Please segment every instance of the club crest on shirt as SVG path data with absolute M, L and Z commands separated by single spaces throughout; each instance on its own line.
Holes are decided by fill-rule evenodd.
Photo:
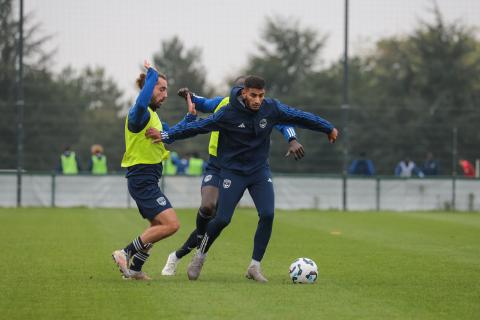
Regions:
M 262 127 L 262 129 L 266 127 L 267 125 L 267 120 L 264 118 L 260 120 L 259 125 L 261 129 Z
M 223 188 L 226 189 L 230 187 L 231 185 L 231 180 L 227 179 L 224 179 L 223 184 Z
M 156 200 L 157 202 L 160 206 L 165 206 L 167 202 L 165 198 L 166 197 L 160 197 Z
M 204 182 L 207 182 L 211 180 L 212 179 L 212 175 L 206 175 L 204 178 Z

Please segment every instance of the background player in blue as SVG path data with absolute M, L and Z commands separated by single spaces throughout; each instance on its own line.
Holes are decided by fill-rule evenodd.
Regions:
M 131 196 L 135 200 L 140 213 L 144 218 L 149 220 L 150 225 L 146 230 L 123 249 L 114 251 L 112 256 L 124 277 L 140 280 L 147 280 L 151 279 L 142 271 L 142 266 L 149 256 L 149 251 L 154 243 L 175 233 L 179 227 L 179 221 L 167 197 L 163 194 L 158 185 L 163 170 L 162 161 L 168 158 L 169 153 L 162 144 L 153 144 L 145 135 L 147 128 L 153 127 L 159 130 L 168 130 L 167 126 L 161 123 L 156 111 L 167 98 L 167 81 L 166 76 L 159 74 L 146 60 L 144 64 L 148 74 L 141 74 L 137 81 L 137 85 L 141 90 L 135 103 L 129 111 L 125 124 L 125 139 L 126 149 L 121 166 L 127 168 L 128 189 Z M 183 121 L 190 121 L 196 117 L 187 115 Z
M 252 260 L 247 270 L 246 277 L 265 283 L 267 279 L 261 273 L 260 263 L 263 257 L 271 235 L 274 212 L 274 198 L 273 183 L 268 163 L 268 158 L 270 143 L 270 136 L 273 126 L 279 123 L 288 123 L 312 130 L 326 133 L 330 142 L 335 142 L 338 132 L 331 123 L 316 115 L 283 105 L 276 100 L 265 98 L 265 82 L 262 78 L 255 76 L 248 76 L 245 81 L 245 88 L 235 86 L 230 93 L 230 107 L 223 108 L 213 115 L 205 119 L 179 126 L 171 130 L 160 132 L 154 129 L 149 129 L 146 134 L 156 142 L 171 142 L 177 139 L 184 139 L 199 134 L 216 130 L 220 131 L 218 159 L 221 169 L 222 184 L 220 190 L 216 217 L 208 223 L 207 230 L 200 247 L 189 266 L 187 272 L 189 279 L 194 280 L 199 277 L 207 253 L 211 245 L 225 227 L 230 223 L 233 213 L 245 190 L 248 189 L 257 209 L 259 216 L 259 220 L 254 239 L 254 246 Z
M 201 191 L 201 205 L 198 211 L 196 219 L 196 224 L 197 228 L 192 232 L 184 244 L 177 250 L 169 254 L 167 261 L 162 271 L 162 275 L 169 276 L 175 275 L 177 266 L 180 260 L 195 248 L 199 246 L 206 230 L 207 224 L 215 215 L 218 198 L 220 178 L 220 168 L 217 161 L 218 134 L 212 133 L 209 146 L 209 152 L 210 156 L 202 182 Z M 189 113 L 200 111 L 204 113 L 213 113 L 228 105 L 229 97 L 217 97 L 209 99 L 192 94 L 188 88 L 183 88 L 178 91 L 178 95 L 186 99 L 188 94 L 194 104 L 189 104 Z M 296 132 L 293 127 L 278 124 L 275 128 L 282 133 L 289 146 L 286 156 L 293 155 L 296 160 L 301 159 L 304 155 L 304 150 L 302 145 L 297 142 Z M 243 86 L 244 84 L 245 76 L 236 79 L 235 84 Z

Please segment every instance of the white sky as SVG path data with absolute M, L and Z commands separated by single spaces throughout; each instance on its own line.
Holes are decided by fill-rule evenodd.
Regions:
M 68 65 L 78 69 L 88 65 L 105 67 L 108 75 L 114 78 L 125 92 L 125 98 L 132 98 L 136 93 L 133 84 L 144 58 L 149 58 L 160 49 L 160 41 L 178 35 L 188 48 L 199 45 L 203 51 L 203 63 L 207 70 L 207 78 L 211 84 L 223 87 L 227 76 L 236 75 L 246 62 L 248 55 L 255 52 L 254 47 L 259 38 L 265 17 L 277 15 L 300 19 L 302 26 L 314 28 L 329 36 L 322 58 L 327 62 L 340 58 L 343 50 L 344 0 L 144 0 L 140 1 L 114 0 L 24 0 L 25 13 L 34 13 L 35 20 L 42 25 L 41 33 L 55 35 L 50 45 L 58 49 L 54 67 L 58 70 Z M 366 48 L 374 41 L 382 37 L 411 31 L 419 19 L 432 21 L 428 10 L 433 7 L 433 0 L 350 0 L 350 52 L 354 54 Z M 446 21 L 461 20 L 469 26 L 480 26 L 480 0 L 436 0 Z

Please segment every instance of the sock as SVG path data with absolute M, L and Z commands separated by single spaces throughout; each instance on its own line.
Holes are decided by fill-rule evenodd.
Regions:
M 197 251 L 196 254 L 197 256 L 203 259 L 206 257 L 207 253 L 202 253 L 201 251 Z
M 215 218 L 210 221 L 207 225 L 206 232 L 198 249 L 196 253 L 206 254 L 211 246 L 215 240 L 221 233 L 224 228 L 229 224 L 231 220 L 231 216 L 222 216 L 216 215 Z M 256 259 L 259 261 L 262 259 Z M 198 233 L 198 228 L 197 231 Z
M 209 223 L 212 218 L 213 217 L 205 215 L 199 208 L 197 215 L 196 223 L 197 229 L 197 247 L 199 247 L 207 228 L 208 223 Z
M 250 264 L 250 266 L 258 266 L 259 268 L 260 264 L 260 261 L 258 261 L 254 259 L 253 258 Z
M 149 249 L 145 251 L 140 251 L 134 254 L 134 255 L 130 264 L 129 270 L 130 269 L 134 271 L 140 272 L 144 264 L 149 257 L 150 256 L 149 251 Z
M 137 237 L 128 245 L 124 248 L 124 250 L 127 254 L 128 258 L 130 258 L 132 257 L 138 252 L 149 249 L 152 245 L 151 243 L 144 244 L 140 238 L 141 237 Z
M 195 229 L 190 235 L 186 242 L 182 245 L 182 247 L 175 252 L 176 258 L 180 259 L 189 253 L 195 248 L 197 247 L 197 233 Z

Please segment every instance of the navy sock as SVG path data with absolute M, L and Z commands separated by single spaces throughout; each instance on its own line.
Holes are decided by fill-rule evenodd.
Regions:
M 141 237 L 137 237 L 128 245 L 124 248 L 124 250 L 129 258 L 133 257 L 136 253 L 140 251 L 145 250 L 152 246 L 152 244 L 148 243 L 149 244 L 144 244 L 140 238 Z
M 273 222 L 273 214 L 271 215 L 265 215 L 260 217 L 254 239 L 254 248 L 252 258 L 257 261 L 261 261 L 268 245 L 269 240 L 271 235 Z
M 199 251 L 204 254 L 207 253 L 210 247 L 218 236 L 219 236 L 222 231 L 229 223 L 229 221 L 225 221 L 225 220 L 218 217 L 218 216 L 209 223 L 208 222 L 207 230 L 205 234 L 199 247 Z
M 140 251 L 136 253 L 135 253 L 130 264 L 130 269 L 136 271 L 141 271 L 142 268 L 144 264 L 149 257 L 150 255 L 148 251 Z
M 199 247 L 204 235 L 206 232 L 208 223 L 213 219 L 211 218 L 213 217 L 205 215 L 199 208 L 197 215 L 196 222 L 197 230 L 196 235 L 197 233 L 197 247 Z
M 182 247 L 175 252 L 176 255 L 179 259 L 183 257 L 189 253 L 195 248 L 197 247 L 197 232 L 195 229 L 190 235 L 186 242 L 182 245 Z

